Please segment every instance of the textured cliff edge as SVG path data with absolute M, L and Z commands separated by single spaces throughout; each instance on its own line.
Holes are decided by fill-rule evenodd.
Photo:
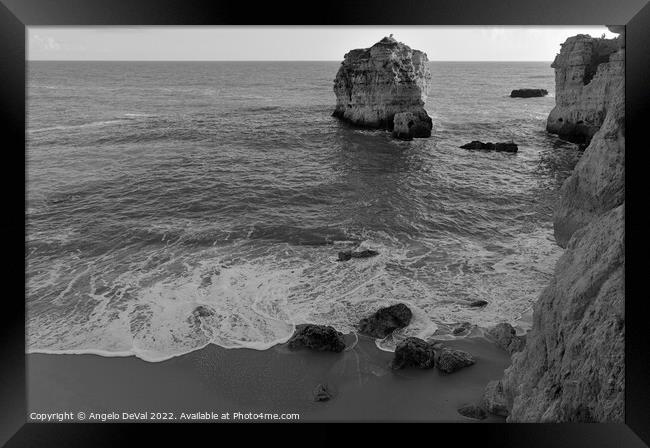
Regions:
M 556 103 L 547 120 L 547 131 L 558 135 L 563 138 L 576 143 L 588 143 L 601 126 L 606 116 L 611 100 L 617 97 L 616 91 L 623 91 L 624 71 L 623 38 L 610 39 L 594 38 L 587 35 L 577 35 L 566 40 L 551 66 L 555 69 Z
M 622 422 L 624 418 L 624 192 L 624 159 L 625 155 L 623 69 L 624 49 L 620 48 L 596 68 L 595 79 L 602 90 L 598 101 L 584 102 L 580 117 L 598 117 L 600 112 L 606 114 L 571 176 L 563 184 L 554 216 L 555 237 L 559 245 L 567 249 L 556 265 L 553 278 L 534 306 L 533 325 L 527 336 L 524 351 L 513 355 L 513 362 L 500 381 L 491 383 L 484 397 L 487 408 L 508 414 L 508 422 L 552 422 L 575 421 Z M 556 76 L 566 77 L 566 66 L 558 66 L 556 58 Z M 585 40 L 584 35 L 566 40 L 565 47 L 572 42 Z M 558 92 L 558 106 L 562 101 L 562 92 Z M 557 105 L 548 120 L 557 112 Z
M 431 133 L 432 123 L 423 106 L 425 101 L 431 76 L 427 63 L 428 59 L 425 53 L 411 48 L 387 36 L 370 48 L 352 50 L 346 54 L 334 81 L 334 91 L 336 95 L 336 105 L 333 116 L 356 125 L 365 127 L 394 130 L 394 135 L 401 138 L 428 137 Z M 394 121 L 396 114 L 400 114 L 396 129 Z

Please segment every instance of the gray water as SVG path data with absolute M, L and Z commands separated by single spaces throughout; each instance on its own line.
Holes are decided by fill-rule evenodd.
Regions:
M 360 318 L 382 306 L 402 301 L 414 310 L 413 324 L 379 346 L 388 349 L 402 336 L 444 333 L 455 323 L 467 321 L 484 328 L 500 322 L 520 323 L 547 282 L 560 252 L 552 236 L 552 207 L 562 183 L 580 155 L 574 146 L 545 133 L 545 119 L 554 104 L 554 74 L 548 62 L 514 63 L 431 63 L 433 82 L 425 108 L 433 118 L 433 137 L 406 142 L 393 140 L 388 132 L 355 129 L 330 116 L 335 102 L 332 85 L 339 64 L 335 62 L 32 62 L 28 63 L 27 199 L 28 349 L 32 352 L 131 355 L 155 362 L 212 344 L 263 349 L 288 339 L 296 323 L 311 322 L 331 325 L 348 332 Z M 474 152 L 458 148 L 471 140 L 504 141 L 512 139 L 520 146 L 517 154 Z M 380 251 L 378 258 L 337 263 L 337 252 L 358 244 Z M 550 94 L 545 98 L 510 99 L 509 90 L 523 87 L 546 88 Z M 478 298 L 490 303 L 480 310 L 467 305 Z M 202 305 L 211 315 L 195 312 Z

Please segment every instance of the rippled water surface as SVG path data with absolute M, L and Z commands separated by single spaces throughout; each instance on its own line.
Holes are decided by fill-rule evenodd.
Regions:
M 120 355 L 133 354 L 153 362 L 214 343 L 224 347 L 267 348 L 290 337 L 296 322 L 326 323 L 348 332 L 359 318 L 383 305 L 405 301 L 415 312 L 413 324 L 398 334 L 426 337 L 465 320 L 484 328 L 502 321 L 516 322 L 531 306 L 548 279 L 560 251 L 552 237 L 552 208 L 559 186 L 578 159 L 576 148 L 545 133 L 545 119 L 554 104 L 554 75 L 549 63 L 431 63 L 433 82 L 426 107 L 434 122 L 433 137 L 406 142 L 393 140 L 387 132 L 354 129 L 330 117 L 335 100 L 332 85 L 338 62 L 148 62 L 30 62 L 28 66 L 27 234 L 28 292 L 28 346 L 30 351 Z M 457 146 L 476 140 L 517 142 L 518 154 L 471 152 Z M 357 244 L 381 251 L 376 258 L 337 263 L 336 252 Z M 523 87 L 546 88 L 551 94 L 546 98 L 509 99 L 510 89 Z M 469 302 L 483 298 L 490 303 L 482 309 L 468 307 Z

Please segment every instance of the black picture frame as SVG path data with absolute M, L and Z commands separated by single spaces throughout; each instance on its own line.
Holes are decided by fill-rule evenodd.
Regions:
M 113 446 L 133 436 L 123 429 L 153 425 L 97 424 L 48 424 L 26 423 L 24 300 L 25 286 L 25 243 L 25 150 L 26 26 L 42 25 L 422 25 L 626 25 L 626 369 L 625 424 L 538 424 L 464 425 L 461 430 L 457 424 L 414 425 L 412 430 L 432 443 L 455 439 L 470 444 L 535 447 L 587 446 L 592 447 L 640 447 L 650 443 L 650 341 L 647 329 L 648 296 L 644 287 L 645 228 L 644 159 L 649 149 L 644 130 L 650 122 L 650 4 L 645 0 L 548 0 L 542 1 L 452 0 L 354 1 L 314 4 L 296 1 L 259 3 L 207 0 L 0 0 L 0 108 L 5 167 L 2 177 L 3 217 L 1 224 L 4 251 L 1 271 L 6 288 L 2 300 L 4 311 L 0 329 L 0 443 L 9 446 L 96 446 L 107 443 Z M 390 433 L 400 433 L 389 428 L 379 432 L 373 429 L 364 430 L 368 437 L 379 434 L 384 443 L 390 443 Z M 175 425 L 176 429 L 196 431 L 196 425 Z M 202 425 L 202 429 L 215 436 L 214 426 Z M 157 434 L 171 434 L 155 424 Z M 219 438 L 223 436 L 223 424 L 219 429 Z

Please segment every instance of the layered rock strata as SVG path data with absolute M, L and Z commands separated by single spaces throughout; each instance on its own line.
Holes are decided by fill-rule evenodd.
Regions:
M 431 136 L 432 122 L 423 106 L 425 102 L 431 77 L 426 54 L 397 41 L 392 36 L 384 38 L 370 48 L 352 50 L 346 54 L 334 81 L 334 91 L 336 95 L 336 106 L 333 115 L 352 124 L 364 127 L 393 130 L 395 136 L 406 139 Z
M 554 217 L 556 242 L 567 249 L 557 263 L 552 280 L 534 305 L 533 324 L 522 351 L 513 355 L 513 364 L 505 371 L 502 379 L 489 384 L 484 397 L 484 407 L 490 412 L 508 416 L 508 422 L 624 422 L 624 341 L 625 325 L 624 302 L 624 214 L 624 99 L 622 86 L 624 50 L 622 46 L 599 65 L 589 69 L 596 73 L 590 83 L 596 82 L 601 90 L 597 101 L 586 101 L 586 86 L 575 90 L 584 101 L 575 109 L 576 117 L 595 117 L 605 114 L 588 147 L 571 175 L 564 183 Z M 584 54 L 603 54 L 592 48 L 594 39 L 583 36 L 568 39 L 554 65 L 559 80 L 570 78 L 568 66 L 578 78 L 571 80 L 578 82 L 586 71 Z M 558 106 L 548 119 L 550 123 L 568 99 L 557 97 Z M 569 59 L 582 62 L 571 65 L 561 62 Z
M 614 39 L 593 38 L 588 35 L 577 35 L 566 40 L 551 66 L 555 69 L 556 103 L 547 120 L 547 131 L 556 134 L 567 140 L 578 143 L 588 143 L 601 126 L 607 114 L 611 100 L 623 95 L 624 75 L 624 54 L 622 37 Z

